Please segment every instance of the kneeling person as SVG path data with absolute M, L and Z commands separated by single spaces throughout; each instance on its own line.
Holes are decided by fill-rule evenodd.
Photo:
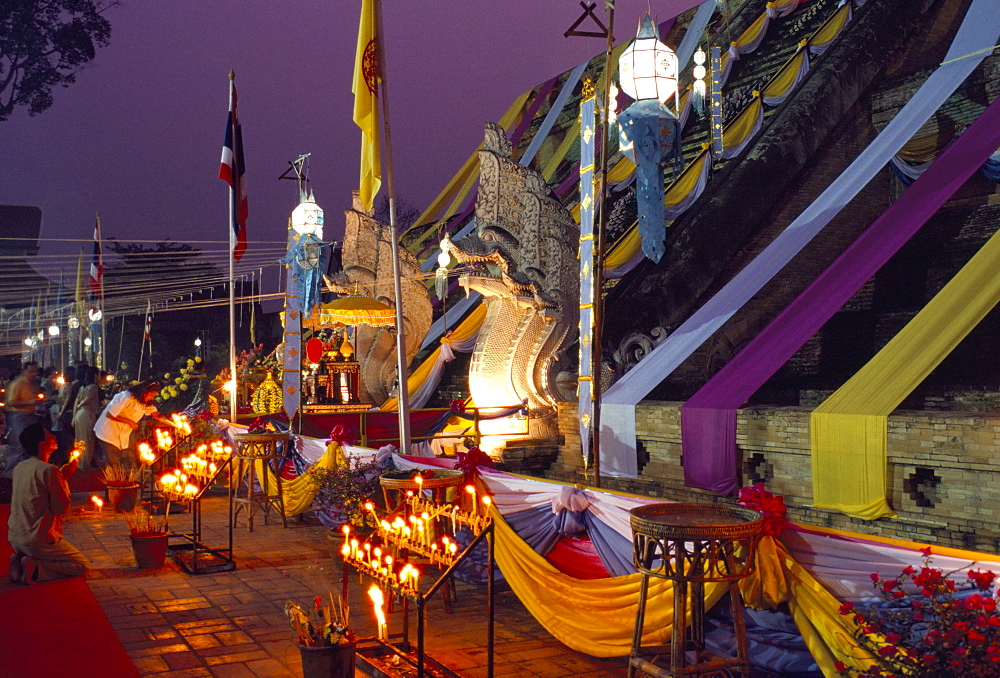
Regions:
M 69 510 L 71 496 L 67 480 L 77 470 L 78 462 L 74 459 L 59 468 L 47 462 L 58 446 L 57 439 L 38 422 L 25 428 L 20 435 L 21 444 L 30 456 L 14 468 L 11 510 L 8 526 L 8 539 L 15 552 L 10 558 L 9 576 L 12 583 L 28 584 L 81 575 L 87 568 L 86 558 L 74 547 L 62 538 L 62 516 Z

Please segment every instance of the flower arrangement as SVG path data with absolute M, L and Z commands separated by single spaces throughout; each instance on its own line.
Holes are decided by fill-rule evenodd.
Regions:
M 295 635 L 296 642 L 301 646 L 311 647 L 343 645 L 353 645 L 356 641 L 356 637 L 349 627 L 349 607 L 341 597 L 338 605 L 331 594 L 329 594 L 330 606 L 322 605 L 322 596 L 314 597 L 312 612 L 297 603 L 290 601 L 285 602 L 285 610 L 290 627 Z
M 115 464 L 109 464 L 103 469 L 96 474 L 99 481 L 107 487 L 130 487 L 138 484 L 141 468 L 130 468 Z
M 1000 675 L 1000 619 L 994 587 L 996 574 L 990 571 L 968 570 L 967 575 L 969 584 L 960 588 L 950 576 L 931 566 L 931 548 L 922 550 L 924 565 L 918 569 L 907 565 L 896 578 L 882 579 L 877 573 L 870 575 L 881 602 L 857 610 L 852 603 L 844 603 L 839 610 L 841 615 L 851 615 L 857 627 L 854 636 L 860 646 L 871 653 L 875 662 L 865 670 L 856 669 L 839 660 L 834 665 L 841 676 L 860 676 L 942 678 L 962 676 L 968 678 Z
M 306 476 L 316 490 L 315 503 L 324 509 L 333 512 L 346 521 L 356 526 L 368 525 L 373 528 L 376 524 L 373 515 L 365 509 L 365 504 L 380 491 L 378 476 L 379 464 L 375 460 L 366 462 L 357 457 L 347 457 L 346 462 L 334 468 L 321 468 L 314 466 L 308 470 Z
M 166 534 L 165 523 L 165 517 L 153 516 L 147 511 L 141 508 L 136 508 L 135 510 L 125 514 L 126 521 L 129 527 L 131 536 L 143 537 L 147 537 Z
M 177 375 L 168 372 L 163 375 L 164 385 L 156 399 L 162 403 L 178 396 L 190 389 L 193 382 L 204 377 L 205 370 L 201 356 L 187 359 Z

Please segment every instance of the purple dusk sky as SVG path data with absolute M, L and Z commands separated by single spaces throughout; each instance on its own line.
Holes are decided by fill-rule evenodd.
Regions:
M 111 42 L 67 89 L 56 90 L 54 107 L 34 118 L 21 111 L 0 126 L 0 204 L 39 205 L 43 210 L 42 247 L 35 268 L 48 277 L 74 276 L 80 246 L 89 253 L 95 212 L 100 211 L 104 236 L 128 242 L 173 239 L 219 255 L 227 248 L 228 188 L 217 176 L 228 102 L 228 72 L 235 70 L 244 135 L 249 202 L 247 266 L 264 267 L 265 290 L 274 287 L 289 214 L 296 203 L 295 183 L 276 179 L 300 153 L 311 153 L 311 180 L 318 203 L 326 210 L 326 238 L 338 238 L 358 175 L 359 131 L 352 121 L 351 84 L 360 1 L 126 0 L 106 14 L 112 25 Z M 517 95 L 603 50 L 603 39 L 562 36 L 583 11 L 578 0 L 485 1 L 481 0 L 383 0 L 397 195 L 422 211 L 481 141 L 484 122 L 497 120 Z M 619 41 L 632 36 L 647 0 L 618 0 L 615 32 Z M 665 20 L 678 0 L 650 2 L 655 19 Z M 604 20 L 603 1 L 596 11 Z

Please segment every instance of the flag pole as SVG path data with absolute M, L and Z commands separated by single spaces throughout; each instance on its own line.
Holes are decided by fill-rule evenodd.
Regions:
M 396 223 L 396 203 L 392 155 L 391 134 L 386 78 L 386 65 L 384 43 L 384 29 L 381 2 L 376 0 L 376 41 L 378 53 L 377 60 L 383 118 L 385 145 L 386 179 L 389 207 L 395 302 L 395 312 L 398 392 L 397 396 L 399 417 L 400 447 L 399 454 L 410 454 L 409 398 L 407 378 L 406 341 L 404 330 L 399 247 Z
M 97 232 L 99 256 L 99 262 L 98 267 L 100 279 L 100 305 L 99 309 L 101 313 L 100 356 L 101 369 L 107 372 L 106 353 L 106 301 L 104 284 L 103 265 L 103 253 L 102 236 L 100 230 L 99 212 L 96 213 L 98 227 Z
M 230 186 L 229 215 L 229 347 L 229 362 L 232 386 L 229 391 L 230 413 L 230 420 L 235 423 L 237 419 L 236 388 L 235 313 L 234 274 L 236 238 L 236 233 L 233 226 L 236 222 L 236 198 L 237 182 L 242 169 L 236 170 L 234 165 L 233 180 Z M 235 72 L 231 70 L 229 74 L 230 86 L 230 115 L 232 119 L 232 99 L 235 86 Z M 234 163 L 239 161 L 236 157 L 236 132 L 235 125 L 236 121 L 231 119 L 231 124 L 233 125 Z
M 593 396 L 594 400 L 591 441 L 593 458 L 594 487 L 601 488 L 601 455 L 600 444 L 602 389 L 601 385 L 602 363 L 602 355 L 601 351 L 604 319 L 603 291 L 605 254 L 605 235 L 608 220 L 607 185 L 609 130 L 611 77 L 614 66 L 612 62 L 614 39 L 614 20 L 615 6 L 612 2 L 608 7 L 609 18 L 608 23 L 604 75 L 602 80 L 603 98 L 604 104 L 601 115 L 601 144 L 598 188 L 599 192 L 596 202 L 598 217 L 596 240 L 597 252 L 594 270 L 594 330 L 592 352 Z

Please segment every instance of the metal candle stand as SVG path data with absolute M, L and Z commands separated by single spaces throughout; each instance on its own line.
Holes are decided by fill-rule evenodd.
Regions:
M 192 498 L 183 502 L 187 504 L 192 520 L 191 532 L 170 532 L 168 540 L 168 552 L 178 565 L 188 574 L 208 574 L 235 570 L 233 543 L 233 493 L 231 487 L 229 492 L 227 530 L 228 534 L 228 546 L 224 548 L 215 548 L 207 546 L 202 540 L 202 519 L 201 500 L 206 489 L 213 484 L 232 462 L 232 456 L 220 464 L 215 474 L 206 481 L 200 492 Z M 170 544 L 169 540 L 182 539 L 180 544 Z
M 459 565 L 466 560 L 477 546 L 485 539 L 488 550 L 487 581 L 488 616 L 487 629 L 487 678 L 494 676 L 494 590 L 493 581 L 495 565 L 494 547 L 495 542 L 493 521 L 489 517 L 469 514 L 455 510 L 437 515 L 440 522 L 446 522 L 449 518 L 458 524 L 473 526 L 478 533 L 471 543 L 460 552 L 448 559 L 448 565 L 425 592 L 421 592 L 418 584 L 399 584 L 397 575 L 384 572 L 349 553 L 344 555 L 343 588 L 344 601 L 348 599 L 348 585 L 352 565 L 358 573 L 374 580 L 389 594 L 399 596 L 403 602 L 403 629 L 397 644 L 388 643 L 390 636 L 359 639 L 357 647 L 358 656 L 364 661 L 368 657 L 395 656 L 417 671 L 417 678 L 427 675 L 457 678 L 461 675 L 444 666 L 425 653 L 425 610 L 428 600 L 444 586 Z M 441 562 L 442 558 L 427 547 L 410 539 L 401 539 L 392 531 L 382 530 L 382 548 L 392 549 L 397 553 L 402 550 Z M 410 601 L 417 605 L 416 658 L 412 657 L 409 630 Z M 398 511 L 387 515 L 390 520 Z M 345 547 L 350 537 L 345 536 Z M 373 666 L 381 671 L 385 669 Z
M 638 671 L 656 677 L 706 675 L 733 675 L 750 676 L 742 601 L 737 582 L 752 573 L 754 566 L 754 552 L 762 527 L 762 515 L 754 510 L 723 505 L 664 503 L 638 507 L 630 510 L 634 547 L 634 564 L 642 576 L 628 675 L 632 678 Z M 722 657 L 706 651 L 704 639 L 704 587 L 705 583 L 728 583 L 737 647 L 737 657 Z M 645 647 L 641 646 L 650 576 L 673 581 L 673 613 L 671 642 L 668 646 Z M 659 668 L 654 662 L 662 655 L 669 655 L 670 669 Z M 689 627 L 686 615 L 690 598 L 691 623 Z

